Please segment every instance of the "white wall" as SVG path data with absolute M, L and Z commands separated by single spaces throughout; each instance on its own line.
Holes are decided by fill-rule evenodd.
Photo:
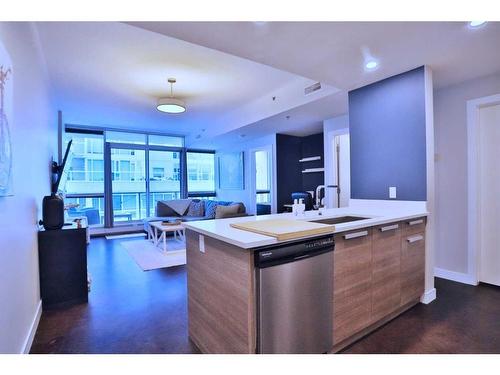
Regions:
M 325 185 L 336 184 L 336 177 L 333 141 L 335 135 L 348 133 L 349 123 L 348 115 L 342 115 L 323 121 L 324 151 Z M 326 207 L 331 208 L 337 207 L 336 200 L 336 189 L 326 189 L 325 196 Z M 346 165 L 341 165 L 341 170 L 350 170 L 349 159 L 341 159 L 341 162 L 345 161 Z M 350 199 L 350 190 L 349 195 L 347 201 Z M 350 187 L 350 180 L 348 184 Z
M 435 148 L 437 161 L 435 165 L 436 187 L 436 211 L 435 221 L 436 227 L 436 254 L 435 265 L 438 275 L 444 276 L 455 273 L 466 274 L 468 269 L 467 258 L 467 221 L 469 213 L 467 205 L 467 126 L 466 103 L 469 100 L 500 93 L 500 73 L 498 74 L 479 78 L 438 90 L 434 94 Z
M 218 188 L 218 179 L 216 183 L 217 200 L 232 201 L 239 201 L 244 203 L 247 209 L 247 213 L 251 214 L 255 214 L 256 209 L 253 204 L 252 191 L 251 185 L 252 181 L 251 174 L 251 150 L 260 147 L 271 146 L 273 150 L 272 160 L 273 172 L 272 182 L 274 195 L 276 191 L 276 137 L 275 133 L 258 139 L 246 141 L 242 141 L 236 144 L 230 145 L 217 149 L 216 153 L 244 151 L 244 174 L 245 184 L 243 190 L 222 190 Z M 276 211 L 276 200 L 274 196 L 272 211 L 274 214 Z
M 36 319 L 40 303 L 37 246 L 37 221 L 41 215 L 41 198 L 50 192 L 49 177 L 49 167 L 52 156 L 56 149 L 56 112 L 50 109 L 49 88 L 43 60 L 38 52 L 39 48 L 35 31 L 30 23 L 0 23 L 0 40 L 10 55 L 14 73 L 13 78 L 14 104 L 11 131 L 13 155 L 13 197 L 0 197 L 0 353 L 18 353 L 23 351 L 32 326 Z

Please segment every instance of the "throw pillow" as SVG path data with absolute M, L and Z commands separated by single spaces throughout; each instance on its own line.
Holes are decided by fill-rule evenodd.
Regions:
M 216 210 L 218 203 L 217 201 L 207 200 L 205 202 L 205 217 L 208 218 L 212 219 L 215 218 Z
M 154 216 L 160 217 L 164 217 L 177 216 L 177 214 L 172 208 L 167 205 L 168 201 L 157 201 L 156 210 L 156 215 Z
M 239 207 L 236 203 L 232 205 L 224 206 L 219 205 L 216 207 L 216 211 L 215 218 L 217 219 L 231 217 L 235 216 L 238 212 Z
M 175 211 L 178 215 L 183 216 L 186 212 L 192 200 L 190 199 L 176 199 L 178 200 L 164 201 L 166 205 L 167 205 Z
M 186 216 L 192 216 L 199 217 L 204 216 L 204 202 L 200 200 L 193 200 L 190 204 Z

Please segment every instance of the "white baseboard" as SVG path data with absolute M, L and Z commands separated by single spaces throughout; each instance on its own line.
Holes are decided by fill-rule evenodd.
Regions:
M 425 292 L 424 293 L 421 297 L 420 300 L 420 302 L 424 304 L 428 304 L 435 300 L 436 298 L 436 289 L 434 288 L 431 289 Z
M 476 286 L 477 284 L 476 280 L 470 275 L 465 273 L 457 272 L 444 269 L 435 267 L 434 272 L 434 276 L 437 277 L 466 284 Z
M 34 318 L 31 325 L 28 335 L 25 340 L 23 347 L 22 353 L 20 354 L 29 354 L 38 326 L 41 317 L 42 309 L 42 301 L 40 300 L 37 307 Z

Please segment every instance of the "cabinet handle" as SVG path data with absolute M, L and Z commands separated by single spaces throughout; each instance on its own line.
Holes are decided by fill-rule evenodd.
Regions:
M 425 221 L 422 219 L 418 219 L 420 220 L 416 220 L 408 222 L 408 225 L 411 226 L 421 224 Z
M 361 231 L 359 232 L 351 233 L 344 235 L 344 239 L 346 239 L 347 240 L 361 237 L 366 236 L 368 235 L 368 231 Z
M 393 230 L 395 230 L 399 228 L 399 225 L 397 224 L 392 224 L 394 225 L 385 226 L 380 228 L 380 231 L 383 232 Z
M 416 235 L 414 236 L 408 237 L 407 240 L 409 243 L 413 243 L 418 241 L 423 240 L 424 237 L 421 235 Z

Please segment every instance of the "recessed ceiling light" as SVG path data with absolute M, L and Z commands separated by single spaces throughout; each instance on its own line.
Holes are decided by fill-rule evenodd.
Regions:
M 483 26 L 488 22 L 486 21 L 470 21 L 469 23 L 469 27 L 472 28 L 478 28 Z
M 368 70 L 375 70 L 379 65 L 378 61 L 374 60 L 370 60 L 365 63 L 365 69 Z

